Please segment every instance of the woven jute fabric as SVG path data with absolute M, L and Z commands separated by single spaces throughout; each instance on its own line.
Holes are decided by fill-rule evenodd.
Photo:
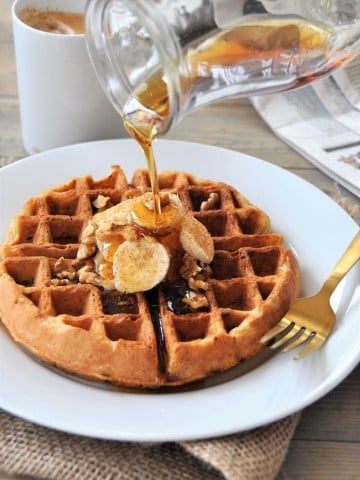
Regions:
M 0 412 L 0 479 L 2 472 L 11 475 L 22 475 L 51 480 L 171 480 L 175 479 L 188 480 L 270 480 L 276 478 L 285 457 L 300 414 L 295 414 L 270 425 L 244 433 L 221 438 L 194 442 L 146 444 L 100 440 L 60 432 L 30 423 L 4 412 Z

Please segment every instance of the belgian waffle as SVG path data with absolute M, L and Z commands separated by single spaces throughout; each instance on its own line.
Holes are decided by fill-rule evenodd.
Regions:
M 160 191 L 176 193 L 182 201 L 186 211 L 206 226 L 214 241 L 215 253 L 207 292 L 208 307 L 194 312 L 181 301 L 186 286 L 180 281 L 163 282 L 148 293 L 124 294 L 73 279 L 68 273 L 62 281 L 59 269 L 72 272 L 79 268 L 77 256 L 82 232 L 90 218 L 97 212 L 96 199 L 107 198 L 109 206 L 122 202 L 129 189 L 151 190 L 147 170 L 136 170 L 129 184 L 120 167 L 113 167 L 110 175 L 98 181 L 89 176 L 73 179 L 66 184 L 48 190 L 28 201 L 21 212 L 12 219 L 1 251 L 3 259 L 0 265 L 0 318 L 14 339 L 45 361 L 78 376 L 95 380 L 105 380 L 120 385 L 155 388 L 165 385 L 181 385 L 224 371 L 253 356 L 262 349 L 259 339 L 283 316 L 298 293 L 300 280 L 298 265 L 290 251 L 284 247 L 282 235 L 270 232 L 270 218 L 231 186 L 223 183 L 199 179 L 183 172 L 162 172 L 159 176 Z

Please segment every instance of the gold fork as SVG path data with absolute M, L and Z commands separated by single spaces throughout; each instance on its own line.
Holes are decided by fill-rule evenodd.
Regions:
M 334 326 L 336 320 L 336 316 L 330 305 L 330 298 L 335 289 L 340 281 L 360 258 L 360 230 L 356 235 L 326 280 L 319 292 L 313 296 L 306 298 L 297 299 L 286 314 L 275 327 L 262 337 L 261 342 L 265 344 L 275 341 L 268 346 L 272 349 L 277 349 L 287 352 L 303 344 L 303 347 L 294 358 L 299 359 L 311 353 L 320 347 L 326 340 L 329 336 Z

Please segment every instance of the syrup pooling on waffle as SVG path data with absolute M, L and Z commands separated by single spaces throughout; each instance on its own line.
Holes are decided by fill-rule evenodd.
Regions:
M 82 233 L 88 222 L 99 210 L 116 204 L 128 197 L 129 189 L 151 190 L 147 171 L 137 169 L 129 186 L 120 168 L 115 167 L 110 176 L 97 182 L 90 177 L 74 179 L 68 183 L 29 200 L 22 211 L 12 222 L 2 249 L 3 261 L 0 266 L 0 315 L 13 337 L 41 358 L 69 372 L 88 378 L 106 380 L 119 384 L 149 387 L 183 384 L 229 368 L 260 351 L 259 339 L 285 312 L 298 292 L 299 274 L 295 259 L 283 245 L 281 236 L 270 232 L 269 218 L 229 185 L 197 179 L 185 173 L 165 172 L 159 175 L 160 191 L 178 194 L 187 214 L 195 217 L 209 230 L 215 246 L 215 256 L 210 266 L 212 275 L 205 275 L 205 285 L 197 276 L 194 285 L 187 280 L 195 263 L 188 264 L 189 274 L 173 269 L 164 281 L 149 292 L 126 294 L 97 285 L 93 276 L 93 257 L 77 258 Z M 205 303 L 193 304 L 196 296 L 207 299 Z

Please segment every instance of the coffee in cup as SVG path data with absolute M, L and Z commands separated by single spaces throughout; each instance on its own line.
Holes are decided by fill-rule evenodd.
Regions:
M 45 32 L 63 34 L 84 34 L 85 29 L 84 24 L 84 14 L 80 13 L 68 12 L 47 9 L 41 10 L 31 7 L 27 7 L 20 11 L 18 15 L 19 19 L 26 24 L 31 27 Z
M 87 49 L 84 31 L 84 16 L 87 0 L 15 0 L 12 9 L 12 15 L 18 86 L 22 136 L 25 149 L 30 154 L 71 144 L 127 136 L 119 114 L 111 104 L 101 87 L 91 63 Z

